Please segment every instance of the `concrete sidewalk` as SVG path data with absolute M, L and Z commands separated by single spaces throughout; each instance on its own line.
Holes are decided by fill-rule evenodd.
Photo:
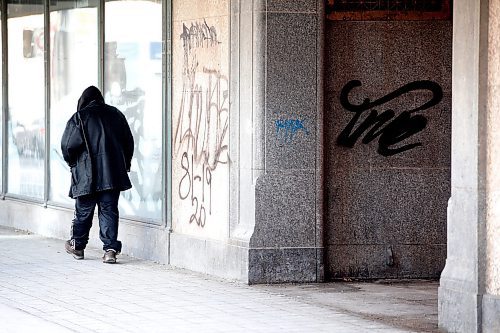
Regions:
M 393 283 L 385 281 L 377 283 L 337 283 L 294 285 L 251 286 L 217 279 L 125 256 L 118 256 L 119 264 L 111 265 L 101 263 L 101 250 L 86 249 L 86 260 L 77 261 L 64 252 L 64 241 L 44 238 L 0 227 L 0 332 L 288 332 L 354 332 L 437 332 L 437 283 L 424 281 Z

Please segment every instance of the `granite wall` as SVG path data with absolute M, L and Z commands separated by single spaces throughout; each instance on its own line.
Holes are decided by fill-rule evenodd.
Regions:
M 446 257 L 446 209 L 450 193 L 451 113 L 451 77 L 452 21 L 327 21 L 325 32 L 325 221 L 325 262 L 327 278 L 438 278 Z
M 255 168 L 258 172 L 255 183 L 255 227 L 250 242 L 249 265 L 249 283 L 286 282 L 309 282 L 322 280 L 322 190 L 322 98 L 322 47 L 324 8 L 322 1 L 312 0 L 292 1 L 270 0 L 265 2 L 257 1 L 261 8 L 255 13 L 262 33 L 260 42 L 254 47 L 262 47 L 261 66 L 263 73 L 261 82 L 256 83 L 262 90 L 262 103 L 256 108 L 260 137 L 255 142 L 257 148 Z

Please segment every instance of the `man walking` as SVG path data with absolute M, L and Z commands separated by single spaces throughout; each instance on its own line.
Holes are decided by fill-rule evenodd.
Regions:
M 120 192 L 132 188 L 128 173 L 130 169 L 134 146 L 134 140 L 128 123 L 124 115 L 115 107 L 105 104 L 103 96 L 98 88 L 91 86 L 84 90 L 78 102 L 77 111 L 68 121 L 60 143 L 64 159 L 71 169 L 71 184 L 69 196 L 75 199 L 75 212 L 71 230 L 71 238 L 65 244 L 66 252 L 72 254 L 75 259 L 84 259 L 84 251 L 89 239 L 89 234 L 96 204 L 98 208 L 99 235 L 103 245 L 104 254 L 103 263 L 116 263 L 116 255 L 120 253 L 122 245 L 118 238 L 118 224 L 119 218 L 118 203 Z

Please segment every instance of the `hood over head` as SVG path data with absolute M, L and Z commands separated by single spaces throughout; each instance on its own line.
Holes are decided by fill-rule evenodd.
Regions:
M 84 108 L 94 100 L 101 103 L 104 103 L 104 99 L 101 92 L 100 91 L 97 87 L 93 86 L 90 86 L 84 90 L 81 96 L 78 101 L 77 107 L 77 111 L 79 111 Z

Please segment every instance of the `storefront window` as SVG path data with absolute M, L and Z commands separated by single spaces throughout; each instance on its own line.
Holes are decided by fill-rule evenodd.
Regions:
M 9 99 L 8 124 L 8 159 L 7 164 L 8 170 L 8 192 L 14 194 L 36 198 L 43 199 L 44 187 L 45 125 L 45 111 L 44 54 L 44 12 L 42 4 L 22 4 L 16 1 L 16 3 L 8 3 L 7 23 L 8 27 L 8 87 Z
M 99 86 L 99 44 L 104 47 L 102 92 L 107 103 L 115 106 L 126 115 L 134 136 L 135 148 L 130 175 L 133 189 L 123 192 L 120 209 L 123 216 L 143 218 L 154 222 L 161 221 L 163 209 L 163 170 L 162 159 L 163 117 L 162 26 L 162 0 L 122 1 L 106 1 L 104 11 L 104 40 L 99 40 L 99 0 L 50 1 L 49 36 L 45 36 L 44 21 L 44 2 L 23 2 L 7 0 L 8 54 L 8 106 L 7 119 L 0 119 L 6 123 L 7 151 L 0 163 L 7 171 L 7 193 L 40 200 L 44 200 L 45 159 L 49 160 L 48 201 L 71 205 L 73 201 L 68 196 L 71 178 L 69 169 L 61 156 L 60 141 L 67 121 L 76 110 L 77 101 L 84 89 L 91 85 Z M 46 91 L 50 91 L 50 101 L 49 120 L 45 119 Z M 50 124 L 50 143 L 46 149 L 46 124 Z M 49 38 L 50 52 L 45 51 L 45 38 Z M 46 78 L 45 64 L 48 64 L 50 76 Z
M 50 200 L 61 203 L 73 204 L 73 200 L 68 197 L 71 179 L 69 168 L 62 157 L 61 148 L 61 138 L 67 121 L 76 110 L 78 99 L 85 88 L 91 85 L 98 86 L 98 14 L 97 9 L 99 1 L 78 0 L 71 2 L 54 2 L 55 5 L 50 7 L 51 43 L 50 61 L 51 67 L 51 98 L 50 121 L 51 126 L 50 135 Z
M 133 187 L 130 191 L 125 191 L 119 205 L 124 215 L 133 215 L 156 220 L 162 217 L 162 186 L 163 182 L 162 165 L 162 8 L 161 1 L 115 1 L 105 2 L 105 28 L 104 95 L 106 102 L 115 106 L 123 112 L 127 118 L 135 139 L 135 148 L 130 175 Z

